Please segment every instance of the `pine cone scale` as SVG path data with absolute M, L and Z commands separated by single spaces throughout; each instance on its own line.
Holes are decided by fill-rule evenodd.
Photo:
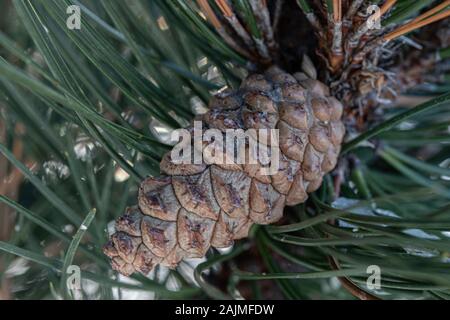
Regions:
M 228 149 L 224 152 L 212 150 L 210 142 L 204 141 L 199 152 L 206 156 L 202 164 L 174 164 L 169 153 L 164 156 L 161 165 L 161 171 L 166 175 L 159 178 L 147 178 L 142 182 L 139 192 L 139 206 L 128 209 L 126 214 L 116 220 L 116 232 L 103 250 L 110 257 L 113 268 L 124 274 L 130 274 L 135 271 L 146 274 L 157 264 L 174 267 L 183 259 L 203 257 L 211 246 L 219 248 L 230 246 L 234 240 L 246 237 L 252 224 L 269 224 L 281 220 L 285 205 L 294 205 L 306 201 L 308 194 L 321 186 L 323 176 L 335 167 L 345 130 L 340 118 L 343 108 L 339 101 L 329 95 L 330 89 L 323 84 L 302 74 L 291 75 L 272 67 L 264 74 L 251 75 L 243 81 L 239 90 L 220 94 L 211 100 L 210 111 L 201 117 L 205 127 L 218 130 L 224 135 L 227 129 L 279 129 L 279 141 L 272 141 L 269 136 L 249 134 L 250 139 L 266 138 L 264 144 L 279 151 L 279 170 L 271 175 L 264 175 L 261 170 L 269 165 L 261 155 L 257 156 L 254 163 L 238 163 L 236 157 L 229 154 Z M 215 163 L 214 158 L 218 156 L 228 159 L 228 163 Z M 249 156 L 250 145 L 244 145 Z

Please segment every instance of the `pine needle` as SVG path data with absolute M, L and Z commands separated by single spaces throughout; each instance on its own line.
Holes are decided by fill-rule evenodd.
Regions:
M 353 22 L 352 19 L 352 18 L 356 13 L 361 6 L 363 2 L 363 0 L 353 0 L 348 10 L 347 11 L 345 19 L 351 23 Z
M 415 19 L 409 23 L 386 35 L 382 38 L 386 41 L 389 41 L 399 37 L 410 32 L 418 29 L 433 23 L 444 19 L 450 16 L 450 10 L 445 10 L 444 8 L 450 5 L 450 1 L 446 1 L 438 6 L 428 11 L 422 15 Z M 439 11 L 441 13 L 434 14 Z
M 340 22 L 342 19 L 342 1 L 340 0 L 333 0 L 333 13 L 334 21 L 336 22 Z
M 209 21 L 224 40 L 226 42 L 235 50 L 244 56 L 248 58 L 252 58 L 251 54 L 246 50 L 236 43 L 225 31 L 223 26 L 215 14 L 213 10 L 210 6 L 207 0 L 197 0 L 197 3 L 200 8 L 202 13 L 206 16 Z M 220 9 L 227 13 L 232 13 L 231 9 L 228 6 L 225 1 L 217 1 Z
M 205 15 L 212 25 L 217 29 L 223 29 L 223 27 L 212 9 L 209 4 L 207 0 L 197 0 L 197 2 L 201 10 Z
M 298 0 L 296 1 L 298 5 L 305 14 L 306 15 L 310 13 L 312 13 L 312 9 L 309 4 L 307 0 Z
M 414 23 L 420 21 L 433 15 L 439 12 L 449 6 L 450 6 L 450 0 L 447 0 L 443 2 L 443 3 L 428 11 L 411 21 L 411 23 Z
M 382 16 L 386 13 L 396 4 L 397 0 L 387 0 L 380 9 L 380 16 Z
M 226 20 L 239 37 L 244 43 L 246 47 L 246 52 L 255 52 L 254 44 L 252 38 L 236 16 L 232 8 L 231 8 L 226 0 L 216 0 L 216 3 L 219 8 L 224 16 Z
M 406 27 L 411 24 L 417 23 L 443 10 L 448 6 L 450 5 L 450 0 L 446 0 L 446 1 L 432 9 L 428 11 L 417 17 L 408 23 L 409 24 L 404 25 L 397 30 L 399 31 L 405 29 L 405 27 Z
M 320 22 L 318 18 L 311 7 L 308 1 L 306 0 L 297 0 L 296 2 L 305 15 L 311 25 L 315 28 L 316 32 L 320 35 L 323 34 L 323 29 Z
M 274 33 L 271 24 L 271 20 L 269 11 L 266 4 L 261 0 L 250 0 L 249 2 L 255 17 L 256 23 L 261 31 L 262 35 L 265 40 L 264 43 L 265 47 L 269 50 L 269 55 L 273 58 L 276 54 L 278 48 L 274 37 Z
M 231 8 L 227 2 L 228 1 L 222 0 L 217 0 L 215 1 L 219 8 L 221 10 L 225 17 L 231 17 L 233 14 L 233 12 Z

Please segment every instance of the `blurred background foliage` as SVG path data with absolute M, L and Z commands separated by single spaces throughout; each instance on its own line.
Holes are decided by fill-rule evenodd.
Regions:
M 329 299 L 365 298 L 400 299 L 448 299 L 450 295 L 450 135 L 450 83 L 426 83 L 403 98 L 396 107 L 383 108 L 385 121 L 357 137 L 348 137 L 339 166 L 307 203 L 286 210 L 286 217 L 281 225 L 253 228 L 250 238 L 220 252 L 212 250 L 206 258 L 183 262 L 175 271 L 159 267 L 149 277 L 137 276 L 126 278 L 112 271 L 101 251 L 113 222 L 128 205 L 135 204 L 137 187 L 142 177 L 159 174 L 160 156 L 170 148 L 170 132 L 206 110 L 210 96 L 227 87 L 237 87 L 246 73 L 246 60 L 227 46 L 199 13 L 195 2 L 179 0 L 83 0 L 0 0 L 0 223 L 0 298 L 29 299 L 62 299 L 248 298 Z M 66 289 L 67 269 L 70 264 L 80 265 L 82 272 L 82 290 L 71 292 Z M 82 7 L 82 29 L 70 30 L 66 27 L 67 7 L 73 4 Z M 392 23 L 416 16 L 421 8 L 413 8 L 401 0 L 390 17 Z M 377 264 L 382 271 L 381 289 L 371 290 L 366 287 L 367 268 Z M 420 1 L 425 7 L 434 1 Z

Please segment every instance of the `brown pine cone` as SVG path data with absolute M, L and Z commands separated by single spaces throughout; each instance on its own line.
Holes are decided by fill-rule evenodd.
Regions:
M 104 248 L 105 254 L 110 257 L 113 269 L 125 275 L 129 275 L 136 271 L 146 275 L 158 264 L 175 268 L 183 258 L 203 257 L 211 246 L 218 248 L 230 246 L 234 240 L 244 238 L 253 224 L 269 224 L 278 221 L 282 216 L 285 205 L 294 205 L 304 202 L 309 194 L 321 186 L 323 176 L 335 167 L 345 131 L 341 118 L 343 110 L 342 104 L 330 95 L 330 90 L 326 85 L 301 73 L 291 75 L 273 67 L 264 74 L 252 74 L 244 80 L 239 90 L 220 94 L 212 99 L 209 112 L 201 117 L 204 128 L 214 128 L 224 132 L 228 129 L 279 129 L 280 164 L 278 172 L 272 175 L 261 175 L 259 169 L 264 166 L 257 164 L 206 164 L 173 164 L 170 153 L 165 155 L 161 163 L 162 176 L 157 178 L 152 177 L 144 180 L 140 187 L 138 204 L 116 220 L 116 231 Z

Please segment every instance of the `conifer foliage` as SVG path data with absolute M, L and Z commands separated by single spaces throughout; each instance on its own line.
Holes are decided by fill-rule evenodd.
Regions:
M 450 0 L 129 0 L 0 0 L 0 38 L 0 299 L 70 299 L 171 298 L 262 298 L 309 299 L 347 298 L 372 299 L 450 299 L 449 253 L 450 249 L 450 150 L 448 142 L 450 111 Z M 174 129 L 191 128 L 192 120 L 201 120 L 205 129 L 252 128 L 279 128 L 282 173 L 269 178 L 258 176 L 253 168 L 240 165 L 221 166 L 208 163 L 183 166 L 172 163 L 169 156 L 173 146 L 170 136 Z

